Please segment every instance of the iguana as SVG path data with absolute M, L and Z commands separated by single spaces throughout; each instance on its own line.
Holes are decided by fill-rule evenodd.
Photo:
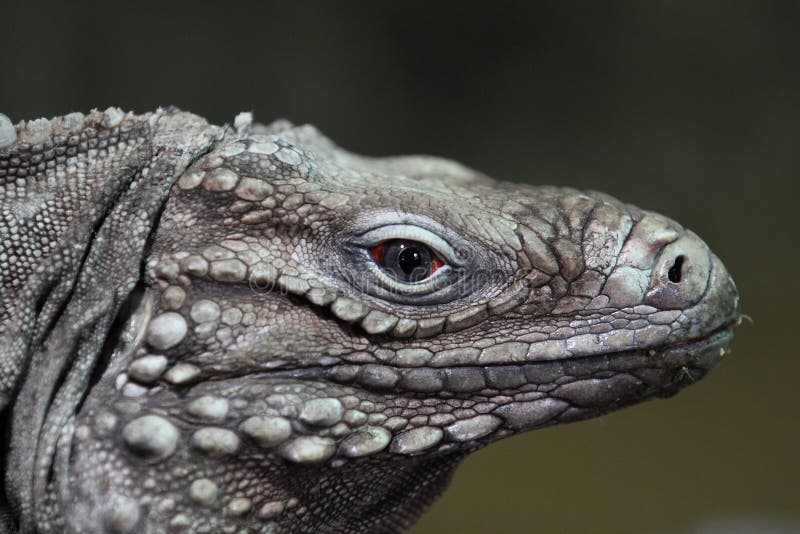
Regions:
M 722 263 L 695 234 L 666 218 L 596 192 L 495 181 L 453 161 L 423 156 L 368 158 L 342 150 L 313 127 L 278 121 L 264 127 L 243 112 L 230 126 L 214 126 L 197 116 L 171 108 L 140 115 L 110 109 L 15 124 L 0 114 L 0 272 L 0 405 L 3 409 L 4 529 L 23 532 L 393 532 L 407 529 L 446 487 L 460 459 L 486 444 L 534 428 L 593 417 L 650 398 L 669 395 L 700 378 L 726 354 L 739 313 L 737 289 Z

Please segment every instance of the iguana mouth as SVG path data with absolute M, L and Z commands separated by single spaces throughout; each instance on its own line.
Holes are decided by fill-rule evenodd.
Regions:
M 653 395 L 670 396 L 682 388 L 700 379 L 726 355 L 733 336 L 733 322 L 728 322 L 703 336 L 660 347 L 630 350 L 576 357 L 518 363 L 499 363 L 487 365 L 457 365 L 445 367 L 401 367 L 372 363 L 356 365 L 349 364 L 326 367 L 307 367 L 258 374 L 303 379 L 324 380 L 357 386 L 375 392 L 393 391 L 399 393 L 427 394 L 439 397 L 462 397 L 466 395 L 492 396 L 521 391 L 551 392 L 562 385 L 581 380 L 613 381 L 614 376 L 629 375 L 652 391 Z

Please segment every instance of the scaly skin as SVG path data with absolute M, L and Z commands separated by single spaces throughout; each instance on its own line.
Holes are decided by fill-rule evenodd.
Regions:
M 1 243 L 0 398 L 9 437 L 6 471 L 6 528 L 30 532 L 234 532 L 380 532 L 406 530 L 445 488 L 456 465 L 467 454 L 493 441 L 530 429 L 597 416 L 653 397 L 670 395 L 704 375 L 725 354 L 738 313 L 737 289 L 720 261 L 697 236 L 668 219 L 595 192 L 497 182 L 453 162 L 432 157 L 365 158 L 341 150 L 312 127 L 277 122 L 264 128 L 241 114 L 233 127 L 214 127 L 195 116 L 169 109 L 138 116 L 113 110 L 13 125 L 0 115 L 0 178 L 4 224 Z M 375 247 L 394 238 L 427 244 L 446 265 L 426 281 L 408 284 L 395 280 L 376 264 Z

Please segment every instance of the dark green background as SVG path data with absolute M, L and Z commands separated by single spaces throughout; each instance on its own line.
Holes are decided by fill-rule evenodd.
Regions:
M 0 110 L 17 120 L 114 105 L 140 112 L 171 103 L 219 122 L 230 121 L 239 110 L 253 110 L 262 122 L 278 117 L 315 124 L 343 146 L 366 154 L 429 153 L 455 158 L 498 178 L 599 189 L 672 217 L 701 234 L 725 262 L 739 284 L 744 309 L 755 321 L 737 329 L 733 355 L 703 382 L 670 400 L 647 403 L 598 420 L 534 432 L 498 443 L 471 457 L 457 473 L 451 489 L 423 519 L 414 532 L 505 532 L 537 529 L 541 532 L 678 532 L 703 522 L 747 518 L 800 525 L 798 377 L 798 260 L 798 125 L 800 121 L 799 4 L 768 2 L 599 2 L 516 4 L 492 1 L 473 8 L 460 3 L 286 2 L 222 3 L 212 8 L 197 2 L 152 4 L 0 2 Z

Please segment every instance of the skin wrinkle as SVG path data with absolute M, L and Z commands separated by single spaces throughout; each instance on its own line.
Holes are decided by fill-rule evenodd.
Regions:
M 620 247 L 619 246 L 620 251 L 624 250 L 626 246 L 631 238 L 637 225 L 647 216 L 647 212 L 645 212 L 642 217 L 637 220 L 635 220 L 631 226 Z M 613 270 L 618 264 L 619 258 L 619 254 L 615 258 L 615 262 L 611 270 Z
M 628 240 L 632 234 L 635 227 L 641 219 L 641 217 L 638 221 L 632 218 L 630 226 L 627 233 L 623 239 L 621 244 L 618 248 L 619 251 L 623 250 Z M 619 253 L 614 256 L 614 262 L 608 269 L 608 273 L 612 272 L 618 266 Z M 585 225 L 581 234 L 581 243 L 586 243 L 587 236 L 586 236 L 585 232 L 588 226 L 589 225 Z M 592 215 L 594 212 L 597 208 L 597 206 L 592 210 Z M 592 220 L 591 214 L 588 220 Z
M 142 219 L 142 231 L 154 233 L 149 248 L 126 253 L 125 216 L 101 271 L 73 272 L 73 279 L 89 278 L 98 286 L 69 296 L 72 307 L 101 312 L 96 294 L 114 290 L 124 264 L 145 265 L 140 283 L 147 293 L 104 369 L 59 354 L 73 374 L 95 374 L 78 403 L 65 385 L 47 406 L 48 427 L 25 429 L 32 408 L 10 399 L 15 422 L 10 447 L 17 457 L 37 449 L 36 466 L 55 465 L 53 474 L 12 462 L 5 491 L 28 503 L 15 519 L 25 532 L 205 530 L 395 532 L 407 529 L 445 488 L 458 461 L 479 447 L 526 430 L 593 417 L 654 397 L 669 396 L 705 374 L 726 353 L 739 306 L 735 286 L 719 260 L 702 243 L 675 223 L 597 192 L 496 182 L 457 163 L 433 157 L 365 158 L 340 149 L 312 127 L 279 122 L 264 127 L 245 114 L 224 130 L 191 116 L 162 110 L 152 136 L 163 136 L 153 162 L 181 153 L 192 139 L 201 146 L 175 169 L 142 162 L 154 178 L 149 195 L 168 195 L 153 218 Z M 0 150 L 0 182 L 37 179 L 56 168 L 66 183 L 87 184 L 128 167 L 114 129 L 155 120 L 107 109 L 77 121 L 81 140 L 75 153 L 56 158 L 65 119 L 17 125 L 15 142 Z M 394 225 L 417 226 L 445 241 L 465 265 L 440 278 L 445 288 L 401 297 L 386 282 L 377 290 L 378 267 L 357 236 Z M 91 326 L 54 317 L 56 330 L 74 328 L 76 351 L 94 362 L 102 344 L 84 335 Z M 43 349 L 35 342 L 0 360 L 0 386 L 10 391 L 21 372 L 13 363 Z M 34 296 L 42 286 L 0 256 L 4 284 L 26 285 Z M 24 233 L 48 207 L 32 199 L 10 224 Z M 660 279 L 679 253 L 687 257 L 684 285 Z M 654 284 L 667 284 L 670 295 L 653 297 L 681 309 L 643 304 Z M 648 236 L 677 235 L 654 248 L 635 231 L 648 218 Z M 46 369 L 33 366 L 23 382 L 49 381 Z M 88 151 L 98 135 L 117 150 Z M 57 252 L 21 242 L 55 264 Z M 619 262 L 630 246 L 630 260 L 651 265 L 644 269 Z M 110 198 L 102 209 L 115 214 L 122 204 Z M 196 125 L 200 134 L 183 134 L 184 120 Z M 74 158 L 85 158 L 96 167 L 74 167 Z M 631 305 L 614 306 L 632 294 L 637 297 Z M 74 243 L 91 248 L 93 235 Z M 0 335 L 8 337 L 8 321 L 2 319 Z M 4 207 L 20 199 L 0 195 Z M 29 166 L 38 158 L 52 166 Z

